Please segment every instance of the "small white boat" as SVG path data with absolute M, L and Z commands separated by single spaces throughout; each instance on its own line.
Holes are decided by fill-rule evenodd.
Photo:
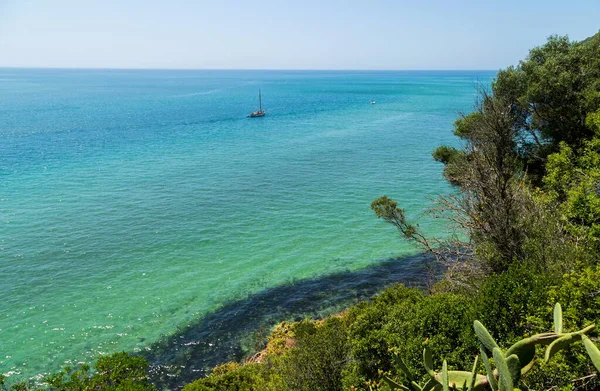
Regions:
M 266 113 L 262 108 L 261 92 L 259 88 L 259 110 L 251 113 L 246 117 L 250 118 L 263 117 Z

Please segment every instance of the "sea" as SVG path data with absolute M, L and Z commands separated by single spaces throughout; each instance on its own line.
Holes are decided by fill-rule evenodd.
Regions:
M 437 195 L 454 191 L 442 176 L 442 165 L 433 160 L 430 153 L 441 144 L 460 145 L 452 133 L 453 123 L 460 113 L 473 110 L 477 85 L 490 85 L 495 71 L 319 71 L 0 69 L 0 372 L 10 379 L 38 379 L 65 366 L 94 361 L 100 355 L 123 351 L 144 355 L 151 363 L 157 381 L 174 388 L 205 373 L 213 365 L 252 354 L 275 322 L 327 314 L 364 298 L 397 281 L 418 285 L 424 278 L 421 249 L 403 240 L 395 228 L 376 218 L 369 205 L 382 194 L 394 198 L 423 232 L 434 237 L 448 234 L 448 224 L 426 217 Z M 267 116 L 247 119 L 247 114 L 258 109 L 258 89 Z

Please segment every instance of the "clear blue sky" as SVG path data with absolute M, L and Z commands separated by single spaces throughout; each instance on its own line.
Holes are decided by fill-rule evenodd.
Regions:
M 549 34 L 568 35 L 576 41 L 592 35 L 600 29 L 600 0 L 476 0 L 413 1 L 403 0 L 257 0 L 251 1 L 225 0 L 0 0 L 0 67 L 177 68 L 300 69 L 499 69 L 515 63 L 526 55 L 529 48 L 543 43 Z

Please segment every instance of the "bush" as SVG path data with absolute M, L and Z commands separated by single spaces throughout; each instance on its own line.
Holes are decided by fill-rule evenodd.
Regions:
M 89 365 L 83 365 L 75 369 L 68 367 L 57 373 L 51 375 L 43 380 L 54 390 L 61 391 L 105 390 L 120 391 L 146 391 L 155 390 L 155 387 L 149 382 L 148 369 L 149 364 L 144 358 L 131 355 L 125 352 L 121 352 L 108 356 L 103 356 L 99 357 L 95 365 L 97 372 L 91 374 Z
M 600 327 L 600 264 L 593 267 L 586 267 L 574 272 L 562 276 L 557 284 L 549 288 L 545 305 L 540 308 L 540 317 L 549 316 L 549 309 L 552 302 L 563 302 L 563 315 L 566 328 L 578 329 L 592 323 Z M 553 362 L 539 365 L 532 370 L 527 379 L 532 388 L 539 389 L 546 389 L 554 387 L 559 390 L 596 390 L 600 389 L 600 376 L 586 378 L 596 372 L 582 346 L 578 345 L 556 356 Z M 584 380 L 572 382 L 576 379 Z
M 265 365 L 256 363 L 252 364 L 241 365 L 236 363 L 226 363 L 214 368 L 212 372 L 208 377 L 194 381 L 183 388 L 184 391 L 234 391 L 267 390 L 266 384 L 269 382 L 268 369 Z
M 370 302 L 363 302 L 351 309 L 348 316 L 350 321 L 349 333 L 353 359 L 356 361 L 346 376 L 352 373 L 362 382 L 376 377 L 379 369 L 386 371 L 392 368 L 391 359 L 388 351 L 389 345 L 388 331 L 384 330 L 385 325 L 392 321 L 393 316 L 398 317 L 397 322 L 412 316 L 415 307 L 424 297 L 423 293 L 416 289 L 407 288 L 402 285 L 396 285 L 387 289 L 377 296 Z M 393 315 L 391 309 L 397 309 Z
M 406 361 L 407 365 L 417 373 L 421 373 L 423 341 L 427 339 L 434 355 L 438 357 L 449 352 L 446 356 L 452 365 L 461 366 L 472 360 L 472 356 L 477 350 L 476 340 L 472 332 L 472 323 L 475 318 L 474 300 L 465 296 L 447 293 L 425 296 L 421 291 L 400 286 L 396 286 L 386 290 L 371 302 L 357 306 L 350 311 L 351 324 L 350 335 L 354 362 L 344 371 L 344 385 L 359 387 L 367 380 L 379 378 L 378 370 L 389 371 L 393 366 L 389 349 L 392 345 Z
M 321 390 L 342 390 L 342 372 L 350 360 L 350 346 L 348 340 L 347 319 L 340 317 L 333 317 L 328 319 L 311 332 L 300 333 L 296 330 L 297 339 L 296 347 L 288 351 L 282 358 L 279 371 L 288 389 L 312 391 Z
M 478 314 L 478 319 L 487 326 L 490 333 L 499 340 L 513 343 L 524 335 L 545 331 L 551 328 L 552 308 L 554 301 L 549 301 L 548 291 L 556 280 L 546 274 L 541 274 L 525 264 L 515 264 L 507 272 L 488 279 L 483 286 L 477 300 Z M 544 311 L 539 310 L 544 307 Z
M 388 335 L 388 344 L 397 348 L 398 353 L 405 359 L 408 366 L 415 372 L 420 373 L 422 366 L 423 341 L 427 341 L 434 357 L 439 358 L 439 362 L 434 361 L 434 365 L 442 367 L 441 357 L 445 358 L 451 367 L 465 368 L 471 365 L 473 355 L 477 353 L 478 345 L 472 331 L 472 326 L 476 313 L 473 299 L 466 296 L 446 293 L 427 296 L 410 311 L 410 315 L 402 321 L 396 321 L 400 316 L 394 316 L 392 321 L 383 328 Z M 393 314 L 398 314 L 395 309 Z
M 216 391 L 235 390 L 240 391 L 259 390 L 263 391 L 274 390 L 341 390 L 342 371 L 348 363 L 350 350 L 348 343 L 347 320 L 342 317 L 333 317 L 321 322 L 307 320 L 293 323 L 285 322 L 277 326 L 270 337 L 263 362 L 246 364 L 228 363 L 215 367 L 210 375 L 185 386 L 183 391 Z

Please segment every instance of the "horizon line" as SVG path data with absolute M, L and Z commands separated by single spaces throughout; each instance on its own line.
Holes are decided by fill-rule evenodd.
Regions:
M 428 68 L 430 69 L 371 69 L 349 68 L 334 68 L 330 69 L 318 68 L 146 68 L 124 67 L 64 67 L 60 66 L 54 67 L 22 66 L 4 66 L 0 65 L 0 69 L 21 69 L 44 70 L 126 70 L 149 71 L 339 71 L 362 72 L 433 72 L 438 71 L 449 72 L 472 71 L 497 72 L 501 69 L 456 69 Z

